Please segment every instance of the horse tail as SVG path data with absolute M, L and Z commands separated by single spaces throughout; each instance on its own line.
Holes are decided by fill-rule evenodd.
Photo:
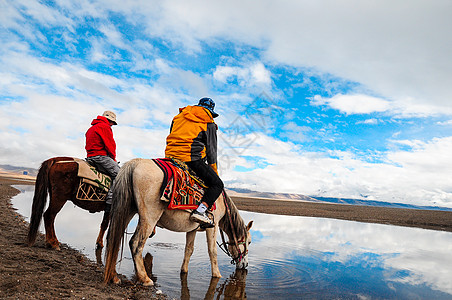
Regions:
M 116 275 L 116 263 L 120 246 L 124 238 L 124 232 L 126 229 L 135 205 L 133 189 L 133 172 L 140 159 L 133 159 L 125 164 L 120 170 L 114 181 L 113 188 L 113 197 L 110 220 L 110 223 L 107 235 L 106 258 L 104 276 L 104 282 L 107 283 L 111 281 Z
M 54 159 L 48 159 L 42 163 L 39 169 L 35 185 L 35 188 L 32 205 L 32 209 L 29 228 L 28 235 L 28 246 L 32 246 L 34 244 L 40 224 L 45 206 L 47 201 L 47 196 L 49 189 L 49 171 L 54 163 Z

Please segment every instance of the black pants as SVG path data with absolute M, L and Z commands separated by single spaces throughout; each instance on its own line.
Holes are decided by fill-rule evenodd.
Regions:
M 220 195 L 223 190 L 224 186 L 223 182 L 213 169 L 202 160 L 195 160 L 197 161 L 186 162 L 187 166 L 193 170 L 200 179 L 202 179 L 207 186 L 208 187 L 205 192 L 201 201 L 202 201 L 208 204 L 208 208 L 210 209 L 215 201 Z

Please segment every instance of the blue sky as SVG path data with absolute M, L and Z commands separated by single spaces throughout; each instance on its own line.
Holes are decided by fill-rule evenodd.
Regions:
M 452 154 L 452 91 L 449 86 L 452 78 L 452 4 L 448 1 L 366 1 L 227 1 L 69 1 L 4 1 L 0 2 L 0 107 L 0 163 L 36 167 L 47 158 L 60 155 L 84 157 L 84 134 L 92 119 L 108 108 L 117 112 L 119 125 L 114 128 L 119 160 L 124 162 L 135 157 L 162 157 L 170 122 L 180 107 L 196 104 L 199 98 L 209 96 L 217 102 L 219 133 L 219 160 L 220 174 L 227 186 L 263 191 L 297 193 L 316 196 L 348 197 L 426 205 L 452 206 Z

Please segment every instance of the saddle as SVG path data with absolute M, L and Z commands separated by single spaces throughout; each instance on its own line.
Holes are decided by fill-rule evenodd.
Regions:
M 168 209 L 179 209 L 192 210 L 198 207 L 204 194 L 204 189 L 207 188 L 203 181 L 194 174 L 184 162 L 173 158 L 162 158 L 153 160 L 160 168 L 164 174 L 164 180 L 160 192 L 162 201 L 169 202 Z M 211 210 L 215 210 L 215 204 L 214 204 Z
M 77 190 L 76 197 L 77 200 L 88 201 L 105 201 L 107 193 L 109 189 L 111 184 L 111 180 L 110 176 L 104 174 L 99 172 L 96 168 L 84 160 L 76 158 L 73 159 L 78 165 L 78 173 L 77 175 L 80 179 L 79 185 Z

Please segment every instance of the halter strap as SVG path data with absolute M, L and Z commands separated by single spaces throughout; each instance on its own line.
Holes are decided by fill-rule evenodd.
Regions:
M 241 252 L 239 247 L 239 243 L 236 236 L 234 224 L 233 224 L 229 206 L 226 200 L 228 197 L 225 190 L 223 189 L 222 193 L 224 198 L 223 200 L 225 205 L 226 210 L 226 214 L 228 217 L 231 228 L 233 238 L 234 242 L 234 245 L 238 254 L 237 258 L 232 257 L 231 253 L 228 251 L 227 246 L 228 243 L 226 243 L 224 237 L 223 231 L 220 227 L 220 234 L 222 239 L 222 243 L 221 245 L 217 243 L 222 250 L 230 257 L 233 259 L 230 263 L 236 263 L 240 262 L 243 257 L 244 256 L 242 255 L 247 253 L 246 240 L 240 243 L 243 243 L 245 248 L 243 253 Z

